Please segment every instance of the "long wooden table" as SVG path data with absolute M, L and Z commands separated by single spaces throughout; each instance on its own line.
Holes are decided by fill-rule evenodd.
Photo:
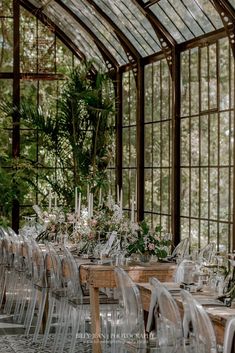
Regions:
M 235 310 L 224 306 L 216 306 L 216 304 L 210 305 L 208 300 L 208 304 L 203 304 L 206 301 L 202 298 L 208 299 L 212 299 L 216 297 L 216 295 L 210 292 L 200 292 L 198 293 L 194 293 L 193 295 L 198 302 L 202 301 L 202 304 L 206 310 L 213 324 L 216 333 L 217 343 L 223 345 L 224 338 L 224 334 L 226 323 L 228 319 L 235 316 Z M 139 287 L 143 305 L 144 310 L 149 311 L 149 307 L 151 295 L 151 285 L 148 283 L 138 283 L 138 287 Z M 180 295 L 174 295 L 174 297 L 182 313 L 183 311 L 183 306 L 182 301 Z
M 85 265 L 80 265 L 80 276 L 82 284 L 89 284 L 90 299 L 91 311 L 91 317 L 92 343 L 93 353 L 102 353 L 100 339 L 101 335 L 100 326 L 100 315 L 99 296 L 99 292 L 100 288 L 112 288 L 116 287 L 115 277 L 114 270 L 114 266 L 100 265 L 94 265 L 89 264 Z M 176 268 L 176 265 L 171 263 L 158 263 L 154 264 L 129 266 L 123 266 L 134 282 L 148 282 L 150 277 L 155 277 L 164 282 L 167 281 L 172 281 L 172 277 L 174 272 Z

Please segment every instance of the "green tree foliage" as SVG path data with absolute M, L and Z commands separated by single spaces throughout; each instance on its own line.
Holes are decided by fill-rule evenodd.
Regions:
M 83 63 L 73 70 L 65 82 L 61 95 L 57 100 L 57 113 L 53 113 L 53 109 L 37 106 L 27 97 L 22 100 L 20 112 L 22 120 L 27 127 L 37 129 L 39 133 L 40 145 L 46 150 L 50 160 L 54 160 L 57 172 L 55 177 L 47 171 L 45 173 L 47 158 L 37 163 L 35 170 L 38 177 L 48 182 L 52 187 L 63 199 L 67 205 L 71 204 L 73 196 L 73 191 L 75 186 L 80 186 L 81 190 L 85 189 L 87 182 L 93 187 L 104 183 L 106 178 L 106 169 L 112 154 L 111 148 L 113 127 L 111 118 L 114 112 L 114 100 L 110 90 L 111 86 L 110 79 L 102 72 L 93 72 L 92 67 L 92 63 Z

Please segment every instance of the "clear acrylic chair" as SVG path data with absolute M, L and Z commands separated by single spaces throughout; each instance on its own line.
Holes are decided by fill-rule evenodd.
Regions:
M 48 287 L 48 307 L 47 320 L 42 344 L 44 348 L 48 339 L 49 333 L 53 330 L 57 329 L 57 334 L 60 329 L 61 321 L 62 316 L 65 305 L 64 301 L 66 301 L 68 295 L 67 288 L 62 271 L 62 261 L 64 258 L 64 254 L 59 255 L 57 250 L 51 242 L 46 245 L 47 251 L 46 260 L 47 268 L 50 274 L 48 280 L 49 280 Z M 37 338 L 37 334 L 34 335 L 35 342 Z
M 147 346 L 144 320 L 142 304 L 139 289 L 129 276 L 122 268 L 116 267 L 114 271 L 115 271 L 115 275 L 117 287 L 120 289 L 120 304 L 121 308 L 119 316 L 116 321 L 116 326 L 114 327 L 113 336 L 114 338 L 111 352 L 113 353 L 134 351 L 140 353 L 146 352 Z
M 31 238 L 32 252 L 32 263 L 33 267 L 32 276 L 32 285 L 31 296 L 30 296 L 24 323 L 25 327 L 25 333 L 27 337 L 29 335 L 33 320 L 36 312 L 36 308 L 38 308 L 37 313 L 37 319 L 36 323 L 35 332 L 39 332 L 42 322 L 47 295 L 48 288 L 47 281 L 47 270 L 45 264 L 45 258 L 46 254 L 35 240 Z
M 14 265 L 13 263 L 15 276 L 14 301 L 14 309 L 13 320 L 21 322 L 20 321 L 19 314 L 20 316 L 22 302 L 26 296 L 26 287 L 29 285 L 26 276 L 26 264 L 24 254 L 24 239 L 23 237 L 19 235 L 18 240 L 15 244 L 14 259 Z
M 175 282 L 180 284 L 181 283 L 190 284 L 194 283 L 195 275 L 196 270 L 197 270 L 197 263 L 191 260 L 184 259 L 178 264 L 173 277 Z
M 162 286 L 163 284 L 156 278 L 152 277 L 149 279 L 149 283 L 152 285 L 150 302 L 148 314 L 148 317 L 146 327 L 146 332 L 149 334 L 152 330 L 154 326 L 154 313 L 155 309 L 158 304 L 158 299 L 160 291 L 160 289 Z
M 171 255 L 171 256 L 168 257 L 171 259 L 176 259 L 178 263 L 184 259 L 184 258 L 189 256 L 189 238 L 184 238 L 186 239 L 181 240 L 179 244 L 176 246 Z
M 214 329 L 211 321 L 208 315 L 205 310 L 194 298 L 188 291 L 182 290 L 181 295 L 183 301 L 184 313 L 183 324 L 184 336 L 188 341 L 191 348 L 190 352 L 199 353 L 217 353 L 217 348 L 216 339 Z
M 185 351 L 184 339 L 183 332 L 183 327 L 181 317 L 178 306 L 174 299 L 168 290 L 163 285 L 158 288 L 158 305 L 155 311 L 155 319 L 156 331 L 157 347 L 159 348 L 159 352 L 164 353 L 171 353 L 176 352 L 181 353 Z
M 208 244 L 199 251 L 198 256 L 197 258 L 198 262 L 207 264 L 211 263 L 212 259 L 213 259 L 213 255 L 215 255 L 216 251 L 216 244 L 213 242 Z
M 2 227 L 0 227 L 0 307 L 1 309 L 3 305 L 5 300 L 6 288 L 6 283 L 7 277 L 6 279 L 7 273 L 6 273 L 8 266 L 8 245 L 7 247 L 8 242 L 6 242 L 6 238 L 9 237 L 8 233 L 7 235 L 4 228 Z
M 16 304 L 14 315 L 14 320 L 18 322 L 19 323 L 24 322 L 24 318 L 25 310 L 26 309 L 33 290 L 33 284 L 32 279 L 33 275 L 32 252 L 32 246 L 31 241 L 27 238 L 23 236 L 22 235 L 23 240 L 22 249 L 23 257 L 22 262 L 23 260 L 23 270 L 21 274 L 22 280 L 21 278 L 21 283 L 19 283 L 21 289 L 20 289 L 18 301 Z
M 4 311 L 7 315 L 11 315 L 15 303 L 17 299 L 18 287 L 20 280 L 20 273 L 22 270 L 22 262 L 21 245 L 22 241 L 19 236 L 8 228 L 6 231 L 7 233 L 4 239 L 4 249 L 6 261 L 5 276 L 5 285 L 4 283 L 5 291 L 5 300 Z
M 232 353 L 234 352 L 233 348 L 235 336 L 235 319 L 234 317 L 230 319 L 229 319 L 226 324 L 224 338 L 223 353 Z

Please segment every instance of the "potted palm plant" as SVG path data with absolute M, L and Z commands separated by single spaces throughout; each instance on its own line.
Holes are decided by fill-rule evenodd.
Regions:
M 23 100 L 20 109 L 21 119 L 28 127 L 32 127 L 39 132 L 39 136 L 40 144 L 46 152 L 48 157 L 38 163 L 35 172 L 39 178 L 43 179 L 50 184 L 53 190 L 62 198 L 65 205 L 71 205 L 75 186 L 79 186 L 81 191 L 85 194 L 85 189 L 88 183 L 94 189 L 93 192 L 106 182 L 106 170 L 113 153 L 113 130 L 114 126 L 113 121 L 115 102 L 111 82 L 107 75 L 101 70 L 93 71 L 91 62 L 81 64 L 73 70 L 65 82 L 63 88 L 61 95 L 57 98 L 57 113 L 51 113 L 50 107 L 43 108 L 33 105 L 29 98 Z M 48 173 L 45 168 L 49 157 L 55 161 L 57 172 L 56 178 Z

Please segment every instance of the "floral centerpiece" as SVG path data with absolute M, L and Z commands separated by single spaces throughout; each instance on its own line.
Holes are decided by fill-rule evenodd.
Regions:
M 158 259 L 162 259 L 167 257 L 168 253 L 167 249 L 171 244 L 171 240 L 165 238 L 161 236 L 162 229 L 161 226 L 157 226 L 154 230 L 151 230 L 149 226 L 147 225 L 146 221 L 142 221 L 139 225 L 139 229 L 135 232 L 129 240 L 129 244 L 127 248 L 128 255 L 137 254 L 148 256 L 152 255 L 157 257 Z
M 117 247 L 123 249 L 126 245 L 128 236 L 131 232 L 130 223 L 129 219 L 124 216 L 121 211 L 120 206 L 112 202 L 108 207 L 105 205 L 94 211 L 92 218 L 88 218 L 87 210 L 85 209 L 82 210 L 81 215 L 76 224 L 74 231 L 69 238 L 72 242 L 78 245 L 78 249 L 79 253 L 91 253 L 97 246 L 101 251 L 102 246 L 107 242 L 109 237 L 110 237 L 111 233 L 115 232 L 115 242 L 113 243 L 113 247 Z M 110 248 L 110 253 L 112 250 Z

